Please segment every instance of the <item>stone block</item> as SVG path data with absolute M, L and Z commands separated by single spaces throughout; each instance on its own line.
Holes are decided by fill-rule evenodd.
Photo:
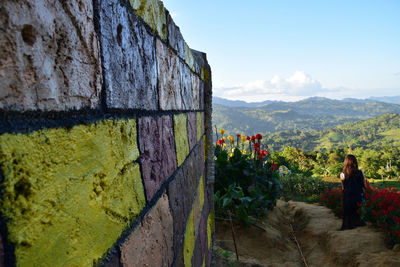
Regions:
M 192 88 L 191 90 L 192 83 L 191 76 L 191 72 L 188 66 L 182 62 L 180 60 L 180 64 L 181 72 L 180 70 L 181 80 L 181 89 L 180 93 L 182 96 L 182 109 L 187 110 L 192 110 L 193 108 L 192 97 Z
M 158 0 L 129 0 L 131 6 L 135 11 L 135 13 L 143 19 L 156 33 L 162 40 L 167 40 L 167 32 L 166 11 L 163 5 L 163 2 Z
M 173 246 L 173 218 L 171 212 L 167 195 L 163 194 L 162 196 L 148 214 L 146 214 L 141 223 L 121 246 L 121 262 L 123 266 L 170 266 L 174 257 Z
M 7 225 L 8 239 L 15 247 L 16 266 L 91 266 L 101 258 L 115 243 L 122 233 L 143 209 L 146 203 L 139 165 L 135 162 L 139 155 L 137 144 L 136 123 L 134 119 L 105 120 L 86 125 L 80 125 L 69 128 L 43 129 L 29 134 L 0 134 L 0 167 L 4 177 L 1 184 L 2 190 L 0 212 Z
M 121 1 L 117 0 L 99 0 L 99 13 L 102 51 L 103 55 L 104 78 L 106 93 L 106 103 L 108 108 L 129 109 L 137 109 L 154 110 L 158 109 L 157 76 L 157 70 L 155 42 L 155 37 L 149 33 L 143 24 L 125 5 L 121 5 Z
M 87 108 L 95 108 L 99 106 L 102 79 L 101 62 L 99 50 L 99 43 L 94 29 L 92 0 L 63 1 L 52 1 L 48 0 L 36 1 L 22 0 L 20 1 L 0 1 L 0 105 L 0 109 L 19 111 L 36 110 L 65 110 Z
M 197 142 L 197 120 L 196 116 L 197 117 L 195 112 L 189 112 L 191 113 L 187 113 L 187 119 L 188 125 L 187 123 L 188 134 L 189 150 L 192 150 L 194 146 Z
M 200 110 L 204 110 L 205 108 L 204 101 L 205 103 L 204 96 L 204 83 L 201 79 L 199 85 L 199 108 Z
M 201 109 L 200 108 L 201 96 L 200 83 L 201 81 L 199 77 L 195 74 L 191 73 L 191 80 L 192 98 L 192 109 L 197 110 Z
M 203 67 L 204 68 L 208 66 L 207 60 L 206 58 L 206 54 L 202 52 L 191 49 L 192 54 L 194 58 L 195 63 L 195 72 L 199 75 L 201 75 L 201 71 Z
M 5 262 L 3 261 L 5 261 L 4 246 L 2 239 L 2 237 L 0 234 L 0 267 L 4 267 L 5 266 Z
M 174 180 L 170 182 L 168 190 L 170 205 L 172 212 L 174 220 L 174 247 L 176 251 L 180 247 L 180 243 L 182 239 L 185 228 L 186 222 L 193 205 L 194 198 L 198 185 L 199 179 L 196 179 L 197 172 L 196 171 L 197 159 L 195 153 L 192 153 L 188 159 L 185 164 L 178 172 Z
M 194 251 L 196 238 L 195 239 L 194 225 L 193 210 L 192 210 L 189 216 L 186 226 L 183 247 L 183 251 L 184 265 L 187 266 L 192 266 L 192 264 L 191 264 Z
M 199 186 L 198 186 L 196 198 L 193 204 L 193 213 L 195 229 L 195 235 L 197 238 L 198 234 L 198 231 L 202 213 L 203 208 L 204 204 L 204 194 L 203 177 L 200 177 L 200 179 Z
M 193 254 L 191 261 L 191 265 L 189 266 L 202 266 L 203 262 L 203 252 L 201 248 L 201 245 L 200 236 L 197 236 L 194 247 Z
M 212 241 L 212 236 L 214 229 L 214 214 L 211 210 L 208 216 L 207 223 L 207 234 L 208 248 L 210 251 L 211 247 Z
M 179 115 L 174 115 L 174 124 L 175 140 L 177 159 L 178 167 L 184 162 L 186 158 L 189 153 L 188 134 L 187 127 L 187 115 L 185 114 L 177 114 Z
M 173 128 L 173 120 L 171 116 L 163 116 L 159 117 L 143 117 L 139 118 L 139 144 L 142 166 L 142 173 L 146 190 L 147 200 L 151 200 L 154 195 L 159 189 L 162 183 L 173 174 L 177 167 L 177 162 L 175 150 L 175 144 Z
M 169 47 L 159 40 L 156 41 L 158 66 L 158 83 L 160 106 L 161 110 L 192 110 L 192 86 L 191 73 L 189 67 L 180 60 Z
M 187 44 L 186 41 L 184 45 L 185 49 L 185 61 L 186 63 L 193 72 L 195 72 L 196 71 L 195 66 L 195 59 L 190 48 Z
M 183 109 L 183 101 L 181 91 L 181 66 L 182 64 L 177 56 L 163 43 L 159 39 L 156 42 L 157 51 L 158 69 L 158 84 L 159 94 L 160 108 L 163 110 L 179 110 Z
M 178 55 L 181 59 L 185 60 L 185 42 L 179 28 L 174 22 L 171 16 L 168 12 L 167 19 L 168 38 L 168 42 L 171 47 L 176 51 Z
M 203 139 L 204 129 L 204 112 L 197 112 L 197 138 L 198 140 Z

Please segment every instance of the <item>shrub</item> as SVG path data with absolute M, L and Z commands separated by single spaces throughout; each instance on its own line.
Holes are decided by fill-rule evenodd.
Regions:
M 286 201 L 292 199 L 296 200 L 299 199 L 306 200 L 312 202 L 318 199 L 316 198 L 310 198 L 310 196 L 315 195 L 319 196 L 323 192 L 326 187 L 330 186 L 319 177 L 314 178 L 307 175 L 296 173 L 280 176 L 280 180 L 282 184 L 282 191 L 281 195 Z
M 361 218 L 371 223 L 371 224 L 384 230 L 392 244 L 400 243 L 400 191 L 397 191 L 393 188 L 389 190 L 388 188 L 384 189 L 377 189 L 371 186 L 367 180 L 367 187 L 365 195 L 365 202 L 361 203 L 360 212 Z M 320 199 L 321 203 L 334 211 L 335 215 L 341 218 L 343 195 L 343 191 L 337 187 L 331 190 L 327 190 L 322 194 Z
M 272 162 L 268 162 L 268 153 L 260 149 L 254 141 L 248 140 L 254 143 L 255 150 L 251 152 L 239 149 L 238 146 L 227 148 L 222 139 L 219 139 L 215 148 L 215 191 L 214 200 L 216 209 L 219 214 L 226 215 L 230 212 L 239 219 L 248 223 L 254 218 L 258 218 L 266 214 L 268 210 L 273 208 L 276 204 L 276 199 L 280 197 L 281 184 L 277 178 L 276 167 Z M 232 145 L 233 142 L 228 138 Z

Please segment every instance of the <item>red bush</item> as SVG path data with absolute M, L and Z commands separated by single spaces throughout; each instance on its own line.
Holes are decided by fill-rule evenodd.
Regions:
M 397 191 L 393 188 L 389 190 L 388 188 L 384 189 L 378 189 L 371 187 L 367 180 L 367 187 L 365 197 L 365 202 L 361 203 L 360 211 L 361 217 L 372 224 L 383 229 L 390 237 L 394 243 L 400 243 L 400 191 Z M 342 201 L 343 199 L 343 191 L 339 188 L 333 188 L 335 189 L 325 191 L 320 198 L 320 202 L 334 211 L 335 215 L 341 218 L 341 214 L 343 207 Z

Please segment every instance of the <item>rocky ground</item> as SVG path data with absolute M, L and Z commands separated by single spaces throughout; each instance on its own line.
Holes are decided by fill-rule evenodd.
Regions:
M 368 226 L 340 232 L 341 220 L 333 215 L 331 211 L 325 207 L 314 204 L 310 204 L 299 202 L 290 202 L 278 201 L 276 208 L 268 214 L 263 222 L 256 225 L 246 227 L 238 223 L 234 223 L 234 229 L 240 262 L 236 262 L 236 256 L 232 237 L 231 226 L 228 221 L 216 221 L 216 246 L 214 254 L 214 266 L 336 266 L 400 266 L 400 246 L 398 245 L 392 248 L 388 247 L 382 232 L 373 227 Z M 228 254 L 232 256 L 226 258 Z M 233 252 L 228 253 L 223 251 Z

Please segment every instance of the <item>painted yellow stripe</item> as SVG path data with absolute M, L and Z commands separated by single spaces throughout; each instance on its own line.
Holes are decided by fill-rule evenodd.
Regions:
M 195 238 L 194 223 L 193 208 L 190 214 L 186 227 L 186 230 L 184 238 L 184 252 L 183 250 L 184 258 L 184 266 L 186 267 L 190 267 L 191 265 L 191 260 L 193 255 L 195 244 Z
M 197 141 L 199 141 L 203 135 L 204 131 L 204 113 L 202 112 L 197 112 L 197 119 L 196 117 L 197 125 Z
M 189 153 L 188 135 L 187 132 L 187 115 L 185 114 L 177 114 L 179 115 L 174 115 L 174 125 L 175 139 L 177 158 L 178 167 L 183 163 Z
M 0 165 L 5 177 L 3 184 L 3 197 L 0 204 L 0 210 L 7 221 L 8 237 L 15 245 L 17 266 L 92 266 L 114 243 L 131 221 L 138 215 L 145 205 L 144 192 L 139 167 L 135 162 L 139 155 L 136 140 L 136 120 L 131 120 L 107 120 L 87 125 L 81 125 L 68 129 L 45 129 L 29 134 L 4 134 L 0 136 Z

